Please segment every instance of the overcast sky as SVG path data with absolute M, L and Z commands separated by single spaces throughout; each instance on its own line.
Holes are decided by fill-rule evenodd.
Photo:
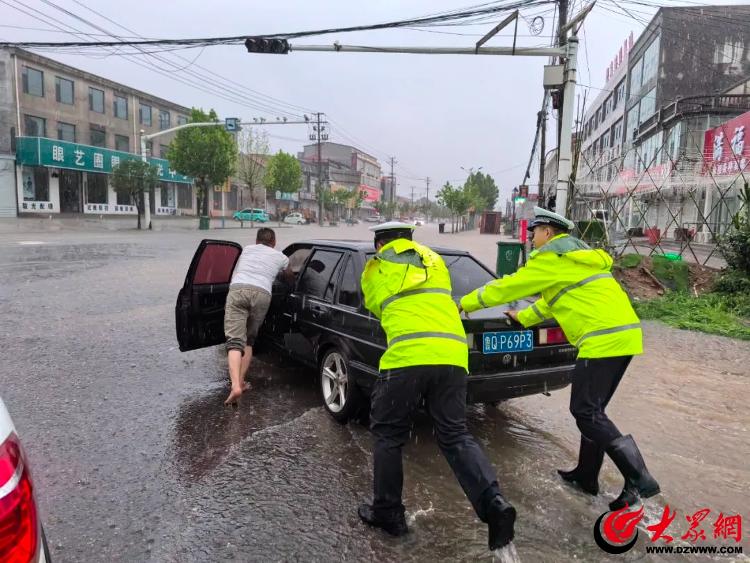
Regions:
M 400 194 L 409 195 L 414 185 L 416 197 L 424 195 L 424 177 L 431 177 L 431 197 L 447 179 L 460 184 L 467 174 L 460 168 L 481 167 L 494 176 L 504 195 L 521 182 L 529 156 L 542 96 L 542 68 L 547 59 L 526 57 L 450 56 L 299 52 L 283 56 L 248 54 L 243 46 L 223 46 L 177 52 L 160 54 L 164 62 L 138 56 L 161 67 L 163 74 L 138 66 L 134 60 L 105 52 L 74 55 L 44 52 L 47 56 L 187 106 L 215 108 L 220 115 L 244 118 L 302 115 L 303 111 L 322 111 L 330 120 L 330 141 L 355 144 L 379 158 L 385 174 L 387 156 L 395 156 Z M 127 2 L 58 0 L 1 0 L 0 5 L 0 36 L 5 40 L 76 40 L 67 35 L 46 31 L 62 25 L 90 33 L 101 33 L 55 8 L 59 6 L 113 33 L 131 35 L 85 7 L 89 7 L 140 35 L 152 38 L 202 37 L 248 35 L 377 23 L 467 7 L 473 0 L 355 1 L 351 0 L 197 1 L 162 2 L 131 0 Z M 624 15 L 615 15 L 603 6 L 590 14 L 581 37 L 579 83 L 599 88 L 604 87 L 605 68 L 631 30 L 638 36 L 644 25 Z M 330 35 L 291 42 L 309 44 L 403 45 L 470 46 L 495 23 L 491 21 L 480 26 L 435 28 L 432 32 L 402 29 Z M 553 27 L 553 4 L 524 11 L 518 30 L 518 45 L 548 45 Z M 307 140 L 307 126 L 290 125 L 268 127 L 273 150 L 282 149 L 295 154 Z M 217 88 L 213 77 L 192 62 L 234 82 Z M 529 23 L 538 14 L 544 19 L 540 35 L 532 35 Z M 507 32 L 491 41 L 489 45 L 512 45 Z M 648 19 L 656 11 L 639 7 L 638 17 Z M 173 79 L 194 82 L 208 92 Z M 576 13 L 583 2 L 572 0 Z M 186 75 L 185 66 L 200 77 Z M 10 4 L 34 15 L 22 14 Z

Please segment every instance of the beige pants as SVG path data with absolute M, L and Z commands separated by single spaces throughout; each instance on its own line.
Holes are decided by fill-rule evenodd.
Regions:
M 224 327 L 228 350 L 234 349 L 244 351 L 245 346 L 253 346 L 261 326 L 269 309 L 271 301 L 271 295 L 263 289 L 248 285 L 239 285 L 230 287 L 225 306 Z

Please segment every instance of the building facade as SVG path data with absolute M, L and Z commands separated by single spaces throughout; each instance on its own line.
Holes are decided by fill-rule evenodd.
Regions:
M 115 193 L 109 180 L 113 168 L 124 159 L 140 158 L 140 131 L 155 133 L 187 122 L 190 109 L 180 105 L 21 49 L 4 48 L 0 50 L 0 217 L 37 213 L 52 214 L 134 214 L 138 211 L 128 198 Z M 147 144 L 148 158 L 159 170 L 158 188 L 151 193 L 151 212 L 158 215 L 196 214 L 196 203 L 192 180 L 174 172 L 166 159 L 166 151 L 174 134 L 168 134 Z
M 577 168 L 575 191 L 571 212 L 576 219 L 588 219 L 593 209 L 609 208 L 614 218 L 612 227 L 616 231 L 645 228 L 658 230 L 661 236 L 677 239 L 689 230 L 699 241 L 708 242 L 727 228 L 727 219 L 740 205 L 735 188 L 722 196 L 722 205 L 707 205 L 716 189 L 716 179 L 705 171 L 706 131 L 750 109 L 747 83 L 750 76 L 750 27 L 741 23 L 750 21 L 750 6 L 718 6 L 714 7 L 660 9 L 630 50 L 624 79 L 616 72 L 617 85 L 610 85 L 584 119 L 584 140 Z M 596 127 L 585 126 L 599 122 L 610 95 L 617 101 L 625 90 L 624 113 L 605 120 L 603 138 Z

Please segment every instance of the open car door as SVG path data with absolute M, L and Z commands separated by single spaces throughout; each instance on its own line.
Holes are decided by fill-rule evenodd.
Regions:
M 176 307 L 176 332 L 180 351 L 186 351 L 216 345 L 225 341 L 223 324 L 225 304 L 234 267 L 242 251 L 241 245 L 230 241 L 210 240 L 202 240 L 191 263 L 183 286 L 178 295 Z

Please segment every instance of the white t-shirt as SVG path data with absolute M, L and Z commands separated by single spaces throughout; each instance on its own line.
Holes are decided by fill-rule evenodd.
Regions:
M 262 244 L 245 246 L 233 272 L 230 285 L 242 284 L 255 286 L 265 290 L 270 294 L 272 291 L 272 285 L 279 272 L 288 267 L 289 259 L 281 252 Z

